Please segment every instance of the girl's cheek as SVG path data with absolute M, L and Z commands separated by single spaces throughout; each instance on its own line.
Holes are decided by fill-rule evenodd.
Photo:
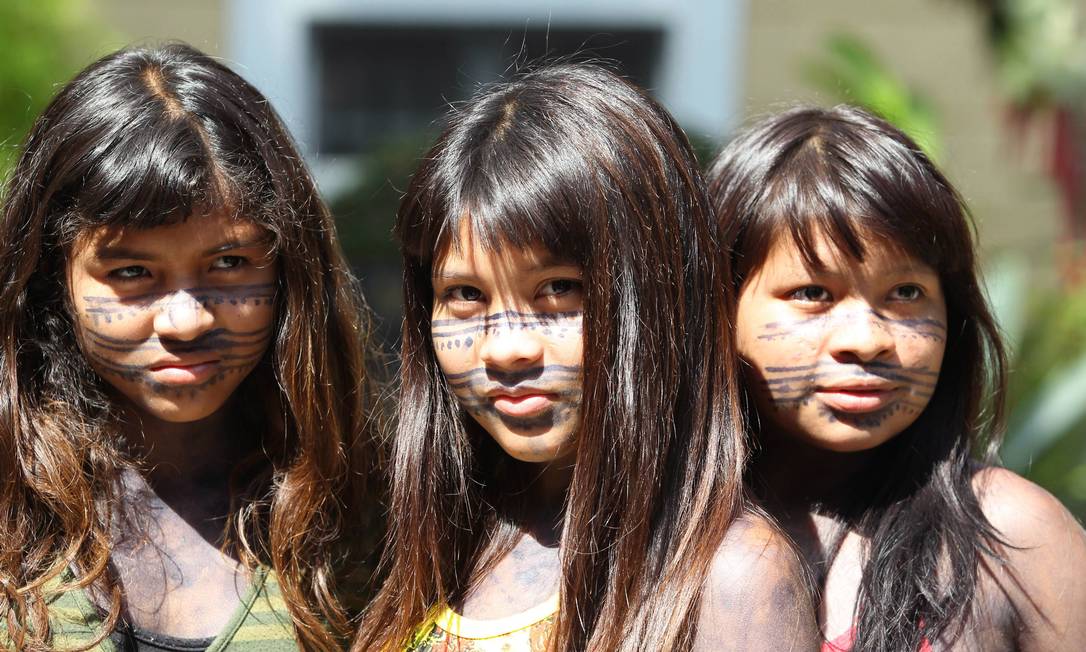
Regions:
M 817 357 L 821 348 L 821 344 L 830 334 L 824 322 L 798 325 L 775 323 L 762 329 L 756 336 L 755 346 L 762 352 L 762 357 L 777 362 L 797 362 Z
M 436 333 L 433 336 L 433 343 L 434 349 L 438 354 L 450 357 L 465 356 L 470 354 L 476 344 L 477 336 L 469 335 L 443 335 Z

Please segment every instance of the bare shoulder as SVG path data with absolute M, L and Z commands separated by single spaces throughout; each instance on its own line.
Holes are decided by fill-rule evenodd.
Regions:
M 974 475 L 973 487 L 985 516 L 1011 548 L 1031 549 L 1062 541 L 1086 546 L 1086 534 L 1074 517 L 1053 495 L 1041 487 L 1009 470 L 998 467 L 986 467 Z
M 802 562 L 785 535 L 764 517 L 748 514 L 736 520 L 715 555 L 704 588 L 695 650 L 735 649 L 754 650 L 813 650 L 818 648 L 819 639 L 811 593 Z
M 766 517 L 756 514 L 746 514 L 736 520 L 725 537 L 715 556 L 709 578 L 709 586 L 716 592 L 742 594 L 746 587 L 757 590 L 765 587 L 766 579 L 777 578 L 794 582 L 799 586 L 806 587 L 806 577 L 800 558 L 789 539 Z
M 998 586 L 998 593 L 1010 601 L 1014 616 L 1018 647 L 1022 650 L 1070 650 L 1086 636 L 1086 560 L 1086 533 L 1071 513 L 1051 494 L 1037 485 L 1006 469 L 991 467 L 979 471 L 974 477 L 973 484 L 983 512 L 1002 540 L 997 550 L 998 558 L 985 564 L 984 577 Z

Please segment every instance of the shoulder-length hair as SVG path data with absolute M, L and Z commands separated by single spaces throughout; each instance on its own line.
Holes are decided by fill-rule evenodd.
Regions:
M 766 119 L 739 136 L 725 148 L 708 173 L 710 193 L 723 228 L 723 245 L 732 258 L 732 284 L 738 293 L 748 275 L 763 264 L 776 238 L 792 237 L 810 266 L 819 267 L 814 241 L 822 233 L 844 255 L 861 262 L 873 243 L 889 244 L 937 271 L 947 305 L 947 341 L 938 383 L 928 406 L 912 425 L 879 449 L 872 464 L 857 478 L 856 503 L 846 510 L 855 527 L 869 535 L 857 608 L 855 650 L 915 650 L 923 638 L 953 637 L 969 612 L 983 553 L 992 554 L 999 537 L 982 513 L 970 481 L 979 461 L 992 461 L 1001 426 L 1006 361 L 999 333 L 979 283 L 971 222 L 961 197 L 916 143 L 885 121 L 855 107 L 842 106 L 831 109 L 799 108 Z
M 365 484 L 377 462 L 370 441 L 370 374 L 366 371 L 368 315 L 335 238 L 334 225 L 293 142 L 267 100 L 249 83 L 217 61 L 183 44 L 151 49 L 125 49 L 106 56 L 81 72 L 58 93 L 34 124 L 8 186 L 0 231 L 0 462 L 3 538 L 0 562 L 0 612 L 10 621 L 12 639 L 28 647 L 49 643 L 44 586 L 70 567 L 78 569 L 78 582 L 61 588 L 71 590 L 99 583 L 113 598 L 106 629 L 111 629 L 119 613 L 119 592 L 108 568 L 118 475 L 130 463 L 119 440 L 116 410 L 77 346 L 64 273 L 72 244 L 81 232 L 101 227 L 147 229 L 211 211 L 225 211 L 269 230 L 278 262 L 276 332 L 266 357 L 237 390 L 233 404 L 247 410 L 247 426 L 262 434 L 261 478 L 229 520 L 227 538 L 247 565 L 264 564 L 275 570 L 300 640 L 308 649 L 337 649 L 336 634 L 345 636 L 349 622 L 336 593 L 337 538 L 360 527 L 372 493 Z
M 502 455 L 455 400 L 438 365 L 431 338 L 432 266 L 447 246 L 455 246 L 460 220 L 468 219 L 478 241 L 489 247 L 541 246 L 581 265 L 585 284 L 583 390 L 576 461 L 565 505 L 560 606 L 550 643 L 555 650 L 681 649 L 692 641 L 701 587 L 712 557 L 743 504 L 739 481 L 745 454 L 740 414 L 733 390 L 736 365 L 727 333 L 731 295 L 719 264 L 717 235 L 704 186 L 687 139 L 668 113 L 642 91 L 599 66 L 564 63 L 531 71 L 483 91 L 450 114 L 444 131 L 414 174 L 398 213 L 397 232 L 403 245 L 405 313 L 399 423 L 392 452 L 388 577 L 364 623 L 355 650 L 388 649 L 401 643 L 435 606 L 457 603 L 515 535 L 508 521 L 510 484 L 534 475 Z

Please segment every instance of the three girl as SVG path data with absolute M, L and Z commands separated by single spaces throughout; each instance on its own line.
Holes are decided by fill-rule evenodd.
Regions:
M 283 125 L 258 91 L 217 61 L 183 45 L 119 51 L 89 66 L 61 90 L 35 123 L 9 183 L 0 229 L 0 460 L 0 609 L 4 646 L 20 649 L 185 650 L 336 650 L 351 627 L 342 596 L 348 576 L 364 576 L 365 542 L 380 538 L 367 517 L 376 510 L 374 471 L 381 466 L 371 435 L 366 313 L 336 242 L 333 223 Z
M 335 241 L 333 224 L 282 125 L 259 93 L 227 68 L 185 46 L 120 51 L 92 65 L 62 90 L 36 123 L 9 186 L 0 229 L 0 364 L 5 380 L 0 396 L 1 611 L 5 644 L 22 649 L 338 649 L 351 627 L 343 598 L 377 535 L 375 473 L 384 466 L 391 482 L 386 581 L 365 614 L 353 648 L 434 650 L 813 649 L 819 642 L 802 570 L 782 536 L 748 504 L 742 489 L 747 421 L 761 441 L 750 474 L 754 489 L 799 546 L 816 578 L 826 650 L 1059 649 L 1084 637 L 1086 538 L 1067 512 L 1046 492 L 991 464 L 1005 370 L 997 329 L 980 292 L 965 208 L 947 181 L 905 135 L 857 109 L 797 110 L 769 119 L 732 143 L 712 168 L 711 202 L 685 138 L 665 110 L 632 85 L 595 66 L 558 64 L 488 89 L 455 112 L 409 186 L 396 224 L 405 259 L 405 317 L 399 421 L 387 466 L 372 438 L 365 311 Z M 739 399 L 740 357 L 748 400 Z
M 1086 534 L 1055 498 L 1011 472 L 992 466 L 1001 420 L 1005 362 L 997 328 L 979 287 L 971 230 L 960 197 L 915 143 L 889 124 L 856 108 L 798 109 L 765 120 L 731 142 L 709 171 L 711 193 L 724 229 L 723 247 L 732 264 L 732 284 L 739 297 L 735 312 L 735 339 L 745 365 L 749 415 L 761 443 L 751 471 L 755 491 L 800 547 L 814 573 L 821 596 L 820 621 L 828 640 L 823 650 L 1070 650 L 1086 638 Z
M 455 112 L 409 184 L 397 221 L 405 262 L 405 315 L 399 425 L 393 441 L 387 579 L 368 612 L 353 649 L 474 650 L 807 650 L 816 645 L 813 616 L 796 558 L 777 532 L 750 510 L 739 487 L 745 455 L 727 313 L 733 298 L 719 258 L 717 231 L 690 146 L 669 115 L 643 92 L 596 66 L 561 65 L 534 71 L 485 91 Z

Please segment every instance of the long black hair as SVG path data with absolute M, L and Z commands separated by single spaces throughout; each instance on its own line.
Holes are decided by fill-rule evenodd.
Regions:
M 1001 427 L 1006 360 L 998 329 L 979 284 L 972 226 L 963 201 L 945 177 L 912 140 L 885 121 L 858 108 L 843 106 L 831 109 L 799 108 L 768 118 L 741 134 L 725 148 L 708 172 L 711 196 L 723 228 L 723 247 L 732 260 L 732 287 L 738 292 L 751 273 L 761 267 L 777 238 L 792 237 L 809 264 L 818 266 L 814 243 L 821 233 L 845 256 L 862 262 L 870 242 L 888 242 L 937 271 L 946 301 L 948 322 L 946 348 L 938 382 L 929 404 L 912 425 L 878 449 L 872 463 L 853 481 L 855 500 L 843 510 L 850 525 L 869 536 L 857 605 L 854 649 L 877 651 L 917 650 L 922 639 L 953 638 L 969 613 L 983 554 L 993 554 L 999 536 L 983 515 L 971 481 L 979 463 L 992 461 Z
M 668 113 L 644 92 L 599 66 L 565 63 L 541 68 L 485 90 L 450 115 L 445 131 L 424 158 L 403 199 L 396 224 L 406 262 L 401 409 L 392 455 L 389 576 L 363 626 L 355 650 L 397 647 L 436 605 L 456 603 L 515 536 L 507 497 L 533 473 L 520 472 L 458 404 L 438 366 L 431 337 L 432 265 L 444 247 L 455 246 L 461 220 L 468 219 L 477 241 L 494 248 L 539 245 L 582 267 L 585 286 L 583 388 L 576 461 L 564 518 L 560 607 L 550 643 L 555 650 L 683 649 L 692 642 L 701 590 L 712 558 L 730 524 L 743 509 L 740 476 L 745 456 L 742 424 L 733 382 L 737 362 L 727 332 L 732 297 L 717 254 L 719 244 L 705 188 L 687 139 Z
M 80 571 L 76 588 L 98 582 L 114 600 L 106 621 L 107 630 L 118 617 L 119 593 L 108 569 L 119 474 L 133 463 L 121 444 L 117 412 L 102 380 L 90 369 L 76 342 L 65 274 L 73 242 L 82 234 L 97 228 L 147 229 L 215 211 L 256 223 L 269 232 L 278 266 L 276 329 L 265 359 L 236 390 L 251 418 L 248 425 L 261 435 L 262 472 L 227 524 L 227 539 L 246 565 L 266 564 L 275 570 L 301 643 L 308 649 L 336 649 L 350 625 L 336 588 L 343 541 L 358 541 L 365 515 L 373 513 L 371 477 L 380 461 L 372 437 L 367 312 L 335 238 L 334 225 L 293 142 L 269 103 L 256 89 L 224 65 L 184 44 L 120 50 L 96 61 L 63 87 L 35 122 L 9 183 L 0 228 L 0 473 L 4 480 L 0 497 L 0 617 L 7 618 L 11 639 L 24 648 L 49 644 L 45 588 L 71 566 Z

